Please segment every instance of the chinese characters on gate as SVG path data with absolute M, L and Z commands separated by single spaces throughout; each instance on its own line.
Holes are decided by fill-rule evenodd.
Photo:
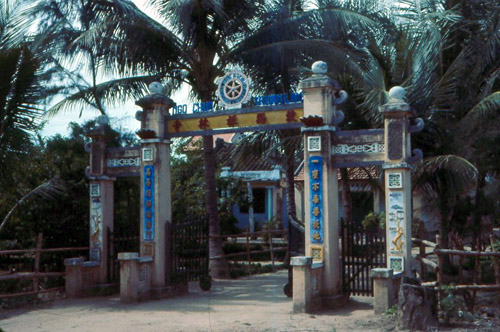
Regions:
M 310 184 L 311 188 L 310 189 L 311 196 L 310 200 L 311 204 L 310 208 L 311 218 L 311 225 L 310 234 L 312 243 L 323 243 L 323 223 L 322 200 L 322 158 L 318 156 L 314 156 L 309 158 Z

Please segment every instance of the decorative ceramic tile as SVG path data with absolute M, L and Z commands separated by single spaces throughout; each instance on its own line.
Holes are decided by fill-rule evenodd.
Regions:
M 142 151 L 142 158 L 143 162 L 153 162 L 154 160 L 154 148 L 150 147 L 151 148 L 143 148 Z
M 143 207 L 144 213 L 143 236 L 143 240 L 154 240 L 154 203 L 155 205 L 154 196 L 154 180 L 155 182 L 154 173 L 154 166 L 150 165 L 144 167 L 144 194 Z
M 396 273 L 404 272 L 404 258 L 402 257 L 389 257 L 389 268 L 394 270 L 392 271 Z
M 384 143 L 373 142 L 375 143 L 359 144 L 339 144 L 333 146 L 333 154 L 338 155 L 345 155 L 363 153 L 379 153 L 384 152 Z
M 89 251 L 89 261 L 99 262 L 100 260 L 100 249 L 98 248 L 91 248 Z
M 389 237 L 389 241 L 390 251 L 396 253 L 402 253 L 405 245 L 404 240 L 404 226 L 405 220 L 403 200 L 403 192 L 390 192 L 389 197 L 389 210 L 387 215 L 388 223 Z
M 90 230 L 91 246 L 95 246 L 98 247 L 102 245 L 102 220 L 103 216 L 102 207 L 102 203 L 100 199 L 92 199 L 91 203 L 90 220 Z
M 388 188 L 395 189 L 404 187 L 403 186 L 403 184 L 402 173 L 388 173 L 387 176 L 387 180 Z
M 323 243 L 323 213 L 322 190 L 322 157 L 318 156 L 309 157 L 309 172 L 310 194 L 310 237 L 311 243 Z
M 321 247 L 312 247 L 310 248 L 311 254 L 311 258 L 312 256 L 313 261 L 323 261 L 323 248 Z
M 141 257 L 153 257 L 154 255 L 154 244 L 152 243 L 142 243 L 141 246 Z
M 140 160 L 139 156 L 134 158 L 115 158 L 107 159 L 107 166 L 108 168 L 127 167 L 136 167 L 140 166 Z
M 308 137 L 308 151 L 321 151 L 321 136 L 310 136 L 312 137 Z
M 98 183 L 91 183 L 90 186 L 90 197 L 100 197 L 101 193 L 100 188 L 100 184 Z

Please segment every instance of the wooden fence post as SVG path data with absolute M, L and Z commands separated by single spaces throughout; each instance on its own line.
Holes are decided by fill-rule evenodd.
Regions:
M 422 281 L 425 281 L 426 273 L 427 273 L 425 264 L 422 260 L 420 263 L 421 269 L 421 277 Z M 418 237 L 421 239 L 425 238 L 424 237 L 424 222 L 422 221 L 420 221 L 419 226 Z M 419 253 L 420 257 L 425 258 L 425 245 L 421 242 L 419 246 Z
M 250 238 L 249 229 L 247 226 L 246 231 L 246 242 L 247 256 L 247 260 L 248 264 L 247 266 L 248 270 L 248 274 L 251 275 L 251 264 L 250 247 Z
M 270 227 L 268 227 L 268 238 L 269 242 L 270 250 L 272 264 L 272 268 L 274 271 L 274 265 L 275 267 L 274 261 L 274 257 L 272 235 Z
M 494 267 L 495 275 L 495 279 L 497 286 L 500 286 L 500 266 L 498 258 L 497 258 L 493 256 L 492 258 Z M 495 247 L 494 235 L 491 234 L 490 236 L 491 250 L 492 252 L 496 252 Z M 499 295 L 498 301 L 500 305 L 500 288 L 498 290 L 499 294 Z
M 35 293 L 35 297 L 37 297 L 39 288 L 39 283 L 38 274 L 40 270 L 40 257 L 41 253 L 40 251 L 42 247 L 43 241 L 43 233 L 39 233 L 37 239 L 36 249 L 35 254 L 34 267 L 33 272 L 34 270 L 33 285 L 33 290 Z
M 437 254 L 437 259 L 438 263 L 437 274 L 437 279 L 439 286 L 441 286 L 443 282 L 443 256 L 438 251 Z M 436 248 L 442 249 L 441 246 L 440 236 L 438 233 L 436 236 Z

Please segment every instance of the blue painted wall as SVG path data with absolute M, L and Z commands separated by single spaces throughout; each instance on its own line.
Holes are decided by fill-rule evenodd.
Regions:
M 232 214 L 236 217 L 238 221 L 237 226 L 239 228 L 243 231 L 249 226 L 249 214 L 240 212 L 240 208 L 239 205 L 234 205 L 232 208 Z M 261 229 L 264 222 L 268 221 L 268 212 L 270 208 L 268 203 L 269 199 L 268 195 L 270 195 L 266 189 L 266 196 L 265 200 L 266 204 L 265 209 L 265 213 L 254 213 L 254 220 L 256 225 L 256 229 Z M 286 196 L 282 198 L 282 219 L 284 226 L 284 228 L 288 228 L 288 217 L 286 205 Z

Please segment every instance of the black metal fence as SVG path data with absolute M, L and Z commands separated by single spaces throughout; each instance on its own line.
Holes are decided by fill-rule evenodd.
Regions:
M 133 234 L 128 235 L 118 234 L 111 232 L 109 228 L 107 228 L 108 244 L 108 275 L 107 279 L 108 283 L 113 283 L 119 281 L 119 268 L 118 253 L 123 252 L 139 252 L 140 242 L 140 236 L 137 234 Z
M 353 295 L 373 296 L 373 281 L 370 275 L 371 268 L 386 267 L 386 244 L 385 231 L 379 229 L 371 231 L 365 230 L 362 225 L 355 223 L 348 223 L 342 220 L 341 223 L 342 257 L 343 287 L 345 292 L 349 292 Z
M 195 281 L 208 276 L 208 266 L 209 262 L 208 247 L 208 223 L 207 218 L 199 218 L 195 219 L 188 219 L 188 222 L 173 224 L 170 225 L 170 237 L 171 249 L 169 283 L 173 284 L 181 282 L 191 281 Z

